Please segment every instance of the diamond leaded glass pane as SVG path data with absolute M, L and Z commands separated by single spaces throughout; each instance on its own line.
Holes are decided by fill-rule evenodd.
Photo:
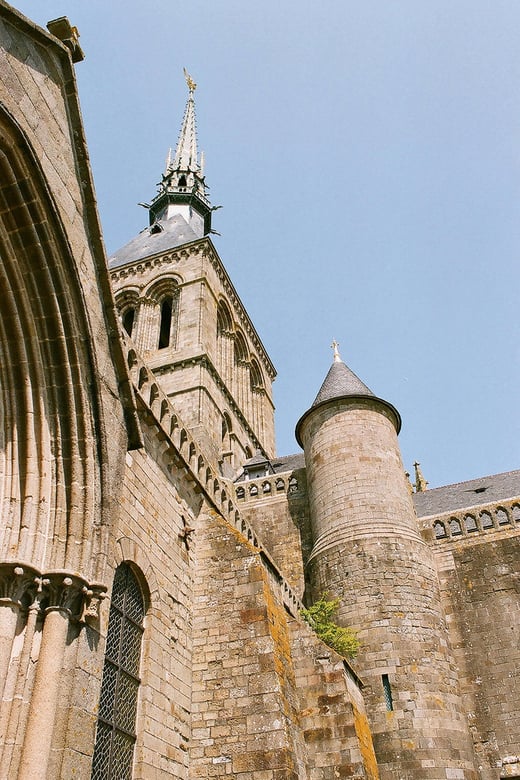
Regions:
M 127 621 L 125 621 L 124 628 L 121 639 L 120 652 L 120 665 L 128 672 L 137 678 L 140 664 L 140 648 L 142 631 L 141 627 Z
M 115 725 L 122 730 L 133 734 L 134 727 L 138 688 L 139 684 L 137 680 L 123 673 L 119 675 L 118 688 L 118 706 L 115 715 Z
M 125 734 L 116 731 L 114 735 L 113 746 L 113 752 L 111 766 L 111 773 L 110 777 L 119 780 L 131 780 L 132 774 L 133 751 L 135 739 Z
M 138 583 L 130 568 L 125 564 L 121 564 L 115 572 L 106 646 L 106 652 L 99 708 L 99 715 L 91 776 L 92 780 L 131 780 L 139 683 L 139 672 L 141 645 L 143 628 L 142 624 L 145 612 L 142 594 Z
M 106 660 L 103 671 L 102 694 L 100 698 L 99 713 L 99 718 L 109 722 L 112 720 L 116 699 L 116 689 L 118 670 L 114 664 Z
M 106 657 L 112 660 L 117 664 L 119 658 L 121 639 L 121 632 L 123 624 L 123 615 L 111 605 L 109 620 L 109 627 L 106 644 Z
M 112 733 L 110 728 L 100 721 L 97 728 L 96 741 L 94 753 L 92 772 L 91 776 L 92 780 L 105 780 L 109 777 L 110 759 L 110 752 Z
M 137 623 L 141 623 L 144 617 L 144 607 L 142 595 L 140 588 L 134 576 L 132 575 L 131 580 L 129 576 L 125 594 L 125 600 L 124 611 L 126 615 Z

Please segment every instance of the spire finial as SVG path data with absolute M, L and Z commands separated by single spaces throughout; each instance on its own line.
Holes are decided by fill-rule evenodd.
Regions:
M 417 493 L 426 491 L 429 483 L 425 479 L 420 468 L 420 463 L 416 461 L 414 464 L 415 474 L 415 492 Z
M 189 89 L 190 93 L 192 93 L 196 90 L 197 86 L 197 85 L 190 75 L 186 69 L 187 68 L 183 68 L 184 75 Z
M 342 362 L 339 352 L 339 344 L 334 338 L 331 345 L 331 347 L 334 352 L 334 362 Z
M 189 96 L 187 101 L 180 133 L 173 161 L 170 165 L 174 170 L 193 171 L 199 172 L 196 131 L 195 111 L 194 92 L 196 88 L 196 84 L 184 67 L 184 74 L 189 90 Z

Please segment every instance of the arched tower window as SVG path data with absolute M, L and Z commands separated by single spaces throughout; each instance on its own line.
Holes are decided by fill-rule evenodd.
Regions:
M 122 323 L 125 330 L 130 337 L 131 337 L 135 319 L 135 307 L 128 307 L 124 312 L 122 316 Z
M 117 293 L 116 298 L 116 304 L 121 320 L 124 329 L 129 336 L 133 335 L 138 323 L 138 310 L 139 302 L 138 291 L 134 288 L 126 288 Z
M 155 330 L 155 344 L 149 345 L 153 349 L 176 348 L 179 308 L 179 288 L 177 279 L 172 277 L 166 277 L 155 281 L 145 292 L 145 296 L 151 303 L 154 308 Z
M 160 327 L 158 348 L 161 349 L 170 346 L 173 303 L 173 299 L 171 296 L 167 296 L 162 300 L 161 304 Z
M 251 389 L 254 391 L 260 391 L 264 389 L 264 383 L 261 370 L 256 360 L 253 358 L 251 362 L 250 375 L 250 379 Z
M 236 365 L 245 364 L 248 360 L 248 352 L 246 342 L 244 337 L 240 331 L 237 330 L 234 343 L 234 360 Z
M 228 306 L 224 300 L 220 300 L 218 304 L 217 315 L 217 335 L 228 335 L 233 331 L 232 317 Z
M 91 780 L 109 780 L 114 777 L 120 780 L 131 780 L 134 748 L 138 690 L 140 682 L 139 674 L 145 605 L 141 589 L 130 567 L 124 563 L 116 569 L 113 586 L 108 628 L 95 747 L 94 752 Z

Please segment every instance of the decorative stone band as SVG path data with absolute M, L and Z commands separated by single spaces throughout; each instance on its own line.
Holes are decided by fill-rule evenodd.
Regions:
M 100 602 L 106 597 L 106 586 L 99 583 L 90 583 L 76 574 L 61 570 L 42 573 L 33 566 L 18 562 L 0 562 L 0 604 L 7 603 L 23 608 L 35 607 L 45 614 L 49 611 L 56 610 L 64 612 L 70 619 L 82 622 L 98 619 Z
M 371 538 L 380 537 L 386 540 L 392 540 L 397 530 L 399 539 L 406 539 L 426 548 L 425 543 L 418 532 L 403 525 L 398 525 L 390 520 L 376 518 L 369 528 L 358 521 L 352 528 L 347 522 L 342 526 L 328 530 L 319 536 L 315 542 L 308 560 L 308 563 L 316 557 L 339 546 L 346 548 L 351 544 L 359 539 L 366 539 L 368 531 Z

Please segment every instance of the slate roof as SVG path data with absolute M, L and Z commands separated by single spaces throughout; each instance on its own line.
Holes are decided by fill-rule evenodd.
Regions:
M 520 470 L 516 470 L 440 487 L 427 490 L 413 495 L 414 504 L 419 517 L 437 515 L 471 507 L 493 503 L 513 498 L 520 497 Z
M 293 455 L 285 456 L 269 460 L 259 453 L 244 463 L 244 469 L 235 480 L 235 482 L 240 482 L 245 480 L 247 467 L 268 463 L 272 473 L 276 474 L 295 470 L 305 468 L 304 454 L 302 452 Z
M 295 433 L 298 444 L 303 446 L 300 436 L 301 425 L 314 408 L 334 399 L 355 398 L 372 398 L 388 408 L 394 417 L 398 434 L 401 427 L 401 418 L 396 408 L 390 403 L 376 396 L 336 354 L 335 358 L 313 403 L 297 423 Z
M 313 407 L 325 401 L 335 398 L 347 395 L 361 395 L 374 396 L 373 392 L 358 378 L 344 362 L 340 361 L 334 361 L 330 368 L 322 385 L 311 407 Z
M 304 452 L 300 452 L 295 454 L 272 459 L 271 465 L 275 473 L 280 473 L 305 468 Z
M 113 269 L 124 265 L 128 263 L 137 261 L 155 254 L 167 251 L 178 246 L 197 240 L 201 237 L 196 234 L 182 215 L 178 214 L 166 220 L 159 220 L 154 224 L 162 228 L 157 232 L 151 232 L 150 226 L 146 228 L 109 258 L 109 268 Z

